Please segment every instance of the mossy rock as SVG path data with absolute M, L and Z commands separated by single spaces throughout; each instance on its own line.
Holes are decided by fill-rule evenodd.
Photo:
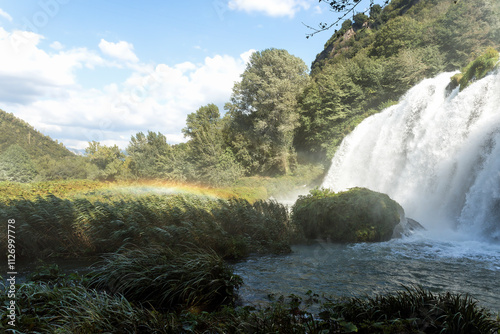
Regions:
M 453 89 L 460 85 L 460 91 L 464 90 L 467 87 L 473 82 L 477 80 L 481 79 L 496 68 L 498 67 L 499 61 L 499 52 L 492 48 L 488 48 L 486 51 L 474 60 L 469 63 L 461 72 L 451 77 L 449 88 Z
M 314 190 L 308 195 L 299 197 L 292 209 L 292 217 L 293 221 L 306 239 L 315 239 L 319 238 L 335 242 L 376 242 L 389 240 L 396 225 L 401 221 L 400 217 L 405 214 L 403 208 L 386 194 L 375 192 L 365 188 L 353 188 L 345 192 L 335 193 L 328 189 Z

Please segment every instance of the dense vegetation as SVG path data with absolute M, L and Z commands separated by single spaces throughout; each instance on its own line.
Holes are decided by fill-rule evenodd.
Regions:
M 313 190 L 308 196 L 300 196 L 292 208 L 292 218 L 295 224 L 301 227 L 303 235 L 308 239 L 322 238 L 334 242 L 363 242 L 386 241 L 391 238 L 395 226 L 399 223 L 404 212 L 401 206 L 386 195 L 363 188 L 353 188 L 345 192 L 335 193 L 327 189 Z
M 114 293 L 94 287 L 95 273 L 83 277 L 74 274 L 64 275 L 59 272 L 57 267 L 50 267 L 33 274 L 31 280 L 17 287 L 19 314 L 17 318 L 17 331 L 23 332 L 78 333 L 99 333 L 103 332 L 126 333 L 301 333 L 451 333 L 474 334 L 495 333 L 499 330 L 500 320 L 481 307 L 470 296 L 446 293 L 436 294 L 414 287 L 388 294 L 371 297 L 340 300 L 321 299 L 310 292 L 304 299 L 298 296 L 281 297 L 264 307 L 232 307 L 233 300 L 212 312 L 205 312 L 195 307 L 173 310 L 166 308 L 154 308 L 146 303 L 150 296 L 145 285 L 139 280 L 126 282 L 133 302 L 118 292 Z M 159 300 L 174 293 L 194 298 L 208 298 L 211 291 L 201 290 L 193 296 L 192 283 L 196 285 L 212 269 L 202 267 L 195 268 L 191 274 L 201 276 L 179 286 L 177 291 L 167 284 L 153 296 Z M 216 281 L 226 280 L 222 285 L 227 285 L 228 291 L 236 291 L 238 278 L 218 274 Z M 7 329 L 7 311 L 0 315 L 0 329 Z M 312 314 L 309 310 L 310 305 L 322 310 L 319 314 Z M 131 275 L 139 275 L 143 267 L 132 268 Z M 0 294 L 1 304 L 8 302 L 6 294 Z M 190 268 L 183 268 L 179 273 Z M 1 288 L 5 287 L 2 279 Z
M 0 204 L 0 219 L 6 221 L 12 217 L 16 219 L 16 233 L 23 236 L 16 241 L 16 254 L 21 257 L 31 259 L 53 257 L 77 257 L 97 255 L 116 251 L 128 245 L 141 248 L 153 245 L 174 247 L 195 246 L 208 251 L 213 250 L 225 259 L 239 259 L 251 253 L 275 253 L 288 252 L 292 230 L 285 205 L 272 201 L 257 201 L 252 204 L 245 200 L 233 198 L 228 200 L 185 194 L 162 195 L 113 193 L 99 195 L 62 199 L 52 195 L 47 197 L 30 200 L 19 198 Z M 0 234 L 1 240 L 6 240 L 5 228 Z M 6 253 L 7 243 L 1 243 L 1 250 Z
M 499 1 L 395 0 L 385 7 L 373 6 L 368 13 L 356 13 L 330 38 L 309 71 L 303 61 L 284 50 L 268 49 L 253 54 L 223 113 L 212 103 L 188 114 L 183 132 L 188 142 L 170 146 L 163 134 L 149 131 L 132 136 L 126 150 L 90 141 L 83 157 L 74 154 L 10 114 L 0 111 L 0 220 L 16 218 L 16 254 L 23 258 L 80 257 L 107 255 L 89 276 L 63 276 L 54 269 L 34 275 L 31 281 L 17 286 L 18 327 L 20 331 L 91 333 L 100 332 L 147 333 L 293 333 L 419 333 L 485 333 L 497 331 L 500 323 L 468 296 L 436 294 L 417 288 L 375 297 L 332 301 L 310 294 L 305 304 L 316 304 L 322 312 L 311 315 L 299 297 L 282 298 L 262 308 L 238 307 L 237 290 L 241 282 L 226 261 L 240 260 L 252 253 L 289 253 L 291 242 L 321 237 L 334 241 L 350 242 L 387 240 L 400 219 L 401 207 L 385 195 L 358 188 L 339 195 L 320 189 L 298 199 L 291 216 L 285 206 L 266 198 L 317 184 L 341 140 L 364 118 L 396 102 L 414 83 L 440 72 L 462 68 L 462 74 L 452 79 L 463 88 L 472 80 L 480 78 L 497 63 L 500 44 Z M 154 186 L 178 189 L 168 195 L 147 193 Z M 185 182 L 218 188 L 202 188 L 185 191 Z M 1 313 L 0 330 L 7 327 L 6 313 Z M 146 191 L 130 192 L 130 188 L 145 187 Z M 8 302 L 6 294 L 0 294 L 0 303 Z M 0 249 L 5 253 L 8 244 L 1 242 Z M 6 229 L 2 229 L 0 239 L 6 240 Z

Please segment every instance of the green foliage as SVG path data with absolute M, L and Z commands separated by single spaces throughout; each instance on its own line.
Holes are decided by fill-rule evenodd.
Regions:
M 297 167 L 291 175 L 286 175 L 271 177 L 254 176 L 241 178 L 235 183 L 235 187 L 243 187 L 253 189 L 264 189 L 263 197 L 255 197 L 259 199 L 265 199 L 271 197 L 281 199 L 286 198 L 288 194 L 294 194 L 302 192 L 307 189 L 317 186 L 319 186 L 322 181 L 325 171 L 322 165 L 302 164 L 297 166 Z
M 38 175 L 37 180 L 50 181 L 57 180 L 86 179 L 89 175 L 89 171 L 91 171 L 93 167 L 85 157 L 79 156 L 71 156 L 55 159 L 47 155 L 37 159 L 35 163 L 37 167 Z
M 0 202 L 7 203 L 16 198 L 23 199 L 34 200 L 40 197 L 46 197 L 51 194 L 59 197 L 64 198 L 78 194 L 90 192 L 107 187 L 108 184 L 96 181 L 84 180 L 73 180 L 69 181 L 61 181 L 39 182 L 35 182 L 27 184 L 23 184 L 11 182 L 0 182 Z
M 296 110 L 297 96 L 302 90 L 308 80 L 307 67 L 302 60 L 291 55 L 286 50 L 268 49 L 261 52 L 256 52 L 252 55 L 240 82 L 235 84 L 230 104 L 226 105 L 230 116 L 230 125 L 232 135 L 231 142 L 236 142 L 233 147 L 236 157 L 252 155 L 244 161 L 251 172 L 259 172 L 268 173 L 277 172 L 286 174 L 290 173 L 295 157 L 293 146 L 294 131 L 298 124 L 298 114 Z M 253 165 L 252 161 L 257 161 L 259 165 Z M 244 134 L 242 139 L 238 134 Z
M 3 152 L 13 144 L 17 144 L 25 150 L 32 159 L 36 159 L 48 155 L 56 159 L 71 156 L 74 154 L 68 150 L 60 143 L 58 143 L 47 136 L 45 136 L 28 124 L 15 116 L 0 109 L 0 153 Z
M 299 100 L 300 126 L 297 130 L 295 138 L 295 145 L 298 152 L 318 152 L 324 156 L 330 147 L 336 147 L 347 134 L 363 119 L 372 112 L 368 110 L 377 106 L 380 102 L 380 93 L 382 89 L 384 69 L 384 62 L 368 57 L 365 53 L 360 53 L 352 59 L 346 60 L 339 60 L 336 66 L 325 67 L 322 71 L 315 75 L 313 80 L 305 89 Z M 332 156 L 328 154 L 328 161 Z M 371 86 L 370 90 L 365 88 Z
M 33 258 L 64 256 L 83 256 L 94 255 L 116 251 L 126 244 L 132 244 L 138 247 L 153 245 L 169 245 L 176 248 L 190 243 L 204 249 L 212 249 L 225 258 L 240 258 L 252 253 L 279 253 L 288 252 L 291 232 L 286 209 L 283 205 L 273 202 L 258 202 L 251 204 L 243 199 L 221 200 L 191 195 L 175 195 L 165 196 L 120 194 L 111 192 L 101 196 L 96 195 L 85 198 L 61 199 L 52 195 L 34 200 L 16 199 L 0 204 L 0 219 L 16 218 L 16 230 L 24 236 L 15 243 L 18 256 Z M 4 239 L 6 231 L 0 231 L 0 237 Z M 7 245 L 3 242 L 0 249 L 5 250 Z
M 188 145 L 190 159 L 197 172 L 196 179 L 215 186 L 232 185 L 244 172 L 242 166 L 238 163 L 232 151 L 226 144 L 224 140 L 223 133 L 224 120 L 220 118 L 219 108 L 214 104 L 210 104 L 200 108 L 194 113 L 189 114 L 186 122 L 186 126 L 183 130 L 184 135 L 190 138 Z
M 312 65 L 311 76 L 312 81 L 299 99 L 300 121 L 294 144 L 298 152 L 315 152 L 318 159 L 329 161 L 341 141 L 363 118 L 381 110 L 390 101 L 397 101 L 405 92 L 424 78 L 434 76 L 440 72 L 454 70 L 464 66 L 488 47 L 500 48 L 500 7 L 496 1 L 482 0 L 475 1 L 409 0 L 394 0 L 382 9 L 374 6 L 371 10 L 367 28 L 346 34 L 352 23 L 349 19 L 345 21 L 342 29 L 331 37 Z
M 90 161 L 95 167 L 90 176 L 91 179 L 95 179 L 108 181 L 112 181 L 118 179 L 120 175 L 124 173 L 125 169 L 125 156 L 121 151 L 117 145 L 110 147 L 102 145 L 98 142 L 92 141 L 85 150 L 86 154 Z
M 20 182 L 24 183 L 33 181 L 36 175 L 36 170 L 34 164 L 28 154 L 21 146 L 15 144 L 10 146 L 7 150 L 0 155 L 0 181 Z
M 486 51 L 473 61 L 468 64 L 462 71 L 462 75 L 458 81 L 461 90 L 465 89 L 469 84 L 475 80 L 479 80 L 485 76 L 494 69 L 498 65 L 499 61 L 499 52 L 492 48 L 486 49 Z
M 405 16 L 400 16 L 390 21 L 381 27 L 376 35 L 372 51 L 372 56 L 385 57 L 389 57 L 397 54 L 401 50 L 416 47 L 422 39 L 422 34 L 421 25 L 413 18 Z
M 353 21 L 354 19 L 353 25 L 352 25 L 355 30 L 361 29 L 362 28 L 364 23 L 368 21 L 368 19 L 369 19 L 367 15 L 363 13 L 359 13 L 355 15 L 354 14 Z
M 439 45 L 441 52 L 445 54 L 447 59 L 448 65 L 447 70 L 455 70 L 464 66 L 476 57 L 488 47 L 492 47 L 498 49 L 500 46 L 500 25 L 498 19 L 500 16 L 500 7 L 496 1 L 479 0 L 474 2 L 464 1 L 459 1 L 454 5 L 449 7 L 448 11 L 436 21 L 432 32 L 435 39 L 434 43 Z
M 345 192 L 335 193 L 328 189 L 312 190 L 308 196 L 300 196 L 292 208 L 292 222 L 302 229 L 305 237 L 309 239 L 320 238 L 336 242 L 362 242 L 385 241 L 390 239 L 394 228 L 400 221 L 400 216 L 403 211 L 401 206 L 384 194 L 374 192 L 364 188 L 353 188 Z
M 175 250 L 165 246 L 161 247 L 150 247 L 138 250 L 127 250 L 109 255 L 94 272 L 90 285 L 100 289 L 106 290 L 113 294 L 121 294 L 129 301 L 158 309 L 180 309 L 195 308 L 206 311 L 212 311 L 224 305 L 232 305 L 235 301 L 237 289 L 241 283 L 241 277 L 233 275 L 227 264 L 214 252 L 189 246 Z
M 154 178 L 158 178 L 162 176 L 163 168 L 162 160 L 161 159 L 170 153 L 171 148 L 169 144 L 167 144 L 166 137 L 160 133 L 148 131 L 147 136 L 140 132 L 130 138 L 131 139 L 126 151 L 130 160 L 128 166 L 134 176 L 145 179 Z
M 493 333 L 499 329 L 499 325 L 488 311 L 478 305 L 477 301 L 470 296 L 450 293 L 435 294 L 420 287 L 405 287 L 405 290 L 386 295 L 364 298 L 352 298 L 339 303 L 332 303 L 326 306 L 322 317 L 341 317 L 355 324 L 358 328 L 360 333 L 373 333 L 374 328 L 383 333 L 423 333 L 464 333 Z
M 494 319 L 491 313 L 480 307 L 471 297 L 449 293 L 434 294 L 417 287 L 373 297 L 361 298 L 355 297 L 338 301 L 321 299 L 310 291 L 303 297 L 292 295 L 275 299 L 257 308 L 252 306 L 241 307 L 225 306 L 215 311 L 207 312 L 197 307 L 185 308 L 176 312 L 154 308 L 130 301 L 121 294 L 112 294 L 88 287 L 87 279 L 74 274 L 66 275 L 55 273 L 52 278 L 34 279 L 16 286 L 16 330 L 22 333 L 150 333 L 300 333 L 430 333 L 494 333 L 500 329 L 500 321 Z M 202 299 L 212 287 L 209 282 L 199 286 L 199 291 L 189 290 L 185 295 L 195 294 Z M 137 276 L 139 268 L 127 263 L 120 263 L 109 268 L 118 271 L 130 266 L 133 274 Z M 153 259 L 140 254 L 141 260 L 131 262 L 147 264 L 146 270 L 154 271 Z M 13 329 L 8 325 L 7 311 L 0 314 L 0 330 Z M 201 277 L 211 274 L 194 267 L 192 272 L 200 274 L 200 279 L 191 279 L 191 283 L 201 282 Z M 136 281 L 123 284 L 138 287 L 139 292 L 144 292 L 149 288 Z M 189 260 L 175 260 L 173 267 L 181 264 L 181 270 L 187 270 L 184 266 Z M 159 276 L 163 281 L 179 272 L 173 271 Z M 1 293 L 0 302 L 4 305 L 9 302 L 7 294 Z M 322 310 L 319 314 L 313 314 L 308 309 L 312 305 Z M 169 286 L 167 279 L 167 284 L 158 287 L 163 294 Z M 104 284 L 115 282 L 115 276 L 104 273 L 112 279 Z M 0 290 L 5 290 L 4 280 L 0 280 Z M 165 269 L 172 267 L 166 263 L 159 266 Z M 117 278 L 124 283 L 127 275 Z M 234 284 L 236 277 L 231 277 L 230 285 Z M 181 282 L 179 288 L 187 286 L 185 282 Z M 144 281 L 152 281 L 151 276 Z M 136 290 L 129 293 L 136 294 Z

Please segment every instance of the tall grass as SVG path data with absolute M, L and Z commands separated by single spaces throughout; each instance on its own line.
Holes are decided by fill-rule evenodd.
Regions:
M 400 331 L 409 332 L 470 334 L 477 333 L 495 333 L 499 328 L 499 324 L 487 310 L 479 306 L 477 301 L 468 295 L 445 293 L 436 294 L 419 287 L 405 287 L 403 290 L 388 294 L 364 298 L 351 298 L 341 303 L 335 302 L 326 306 L 324 315 L 344 319 L 357 325 L 360 333 L 373 333 L 373 329 L 377 327 L 385 329 L 384 333 L 391 333 Z
M 204 310 L 213 310 L 223 305 L 232 305 L 236 299 L 236 291 L 241 283 L 241 279 L 231 271 L 227 265 L 216 253 L 193 247 L 186 246 L 181 249 L 173 249 L 166 247 L 151 247 L 144 249 L 137 249 L 127 250 L 109 255 L 99 268 L 95 272 L 90 284 L 99 289 L 103 289 L 112 293 L 118 293 L 124 296 L 130 301 L 152 306 L 158 309 L 181 309 L 193 308 Z
M 18 199 L 12 200 L 8 203 L 0 203 L 0 219 L 5 220 L 15 218 L 17 235 L 23 235 L 16 242 L 17 255 L 28 258 L 41 258 L 55 256 L 86 256 L 114 252 L 125 244 L 132 244 L 142 247 L 153 245 L 167 245 L 174 247 L 189 243 L 205 249 L 212 249 L 225 258 L 239 259 L 253 252 L 289 252 L 289 227 L 288 214 L 284 205 L 271 201 L 258 201 L 252 204 L 245 200 L 237 199 L 225 200 L 193 195 L 143 195 L 109 194 L 105 196 L 88 196 L 84 198 L 68 199 L 61 199 L 52 195 L 44 198 L 40 197 L 34 200 Z M 0 230 L 0 237 L 5 238 L 5 230 Z M 2 243 L 1 247 L 5 250 L 6 244 Z

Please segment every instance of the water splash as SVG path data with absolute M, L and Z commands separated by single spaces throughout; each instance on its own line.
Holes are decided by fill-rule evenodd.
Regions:
M 323 187 L 328 187 L 338 191 L 357 186 L 365 187 L 388 194 L 405 208 L 407 216 L 413 217 L 435 233 L 462 238 L 487 238 L 500 241 L 500 75 L 498 71 L 474 83 L 460 93 L 457 89 L 450 93 L 445 90 L 453 73 L 444 73 L 432 79 L 426 79 L 410 90 L 398 104 L 364 120 L 342 143 L 332 161 L 331 167 L 323 183 Z

